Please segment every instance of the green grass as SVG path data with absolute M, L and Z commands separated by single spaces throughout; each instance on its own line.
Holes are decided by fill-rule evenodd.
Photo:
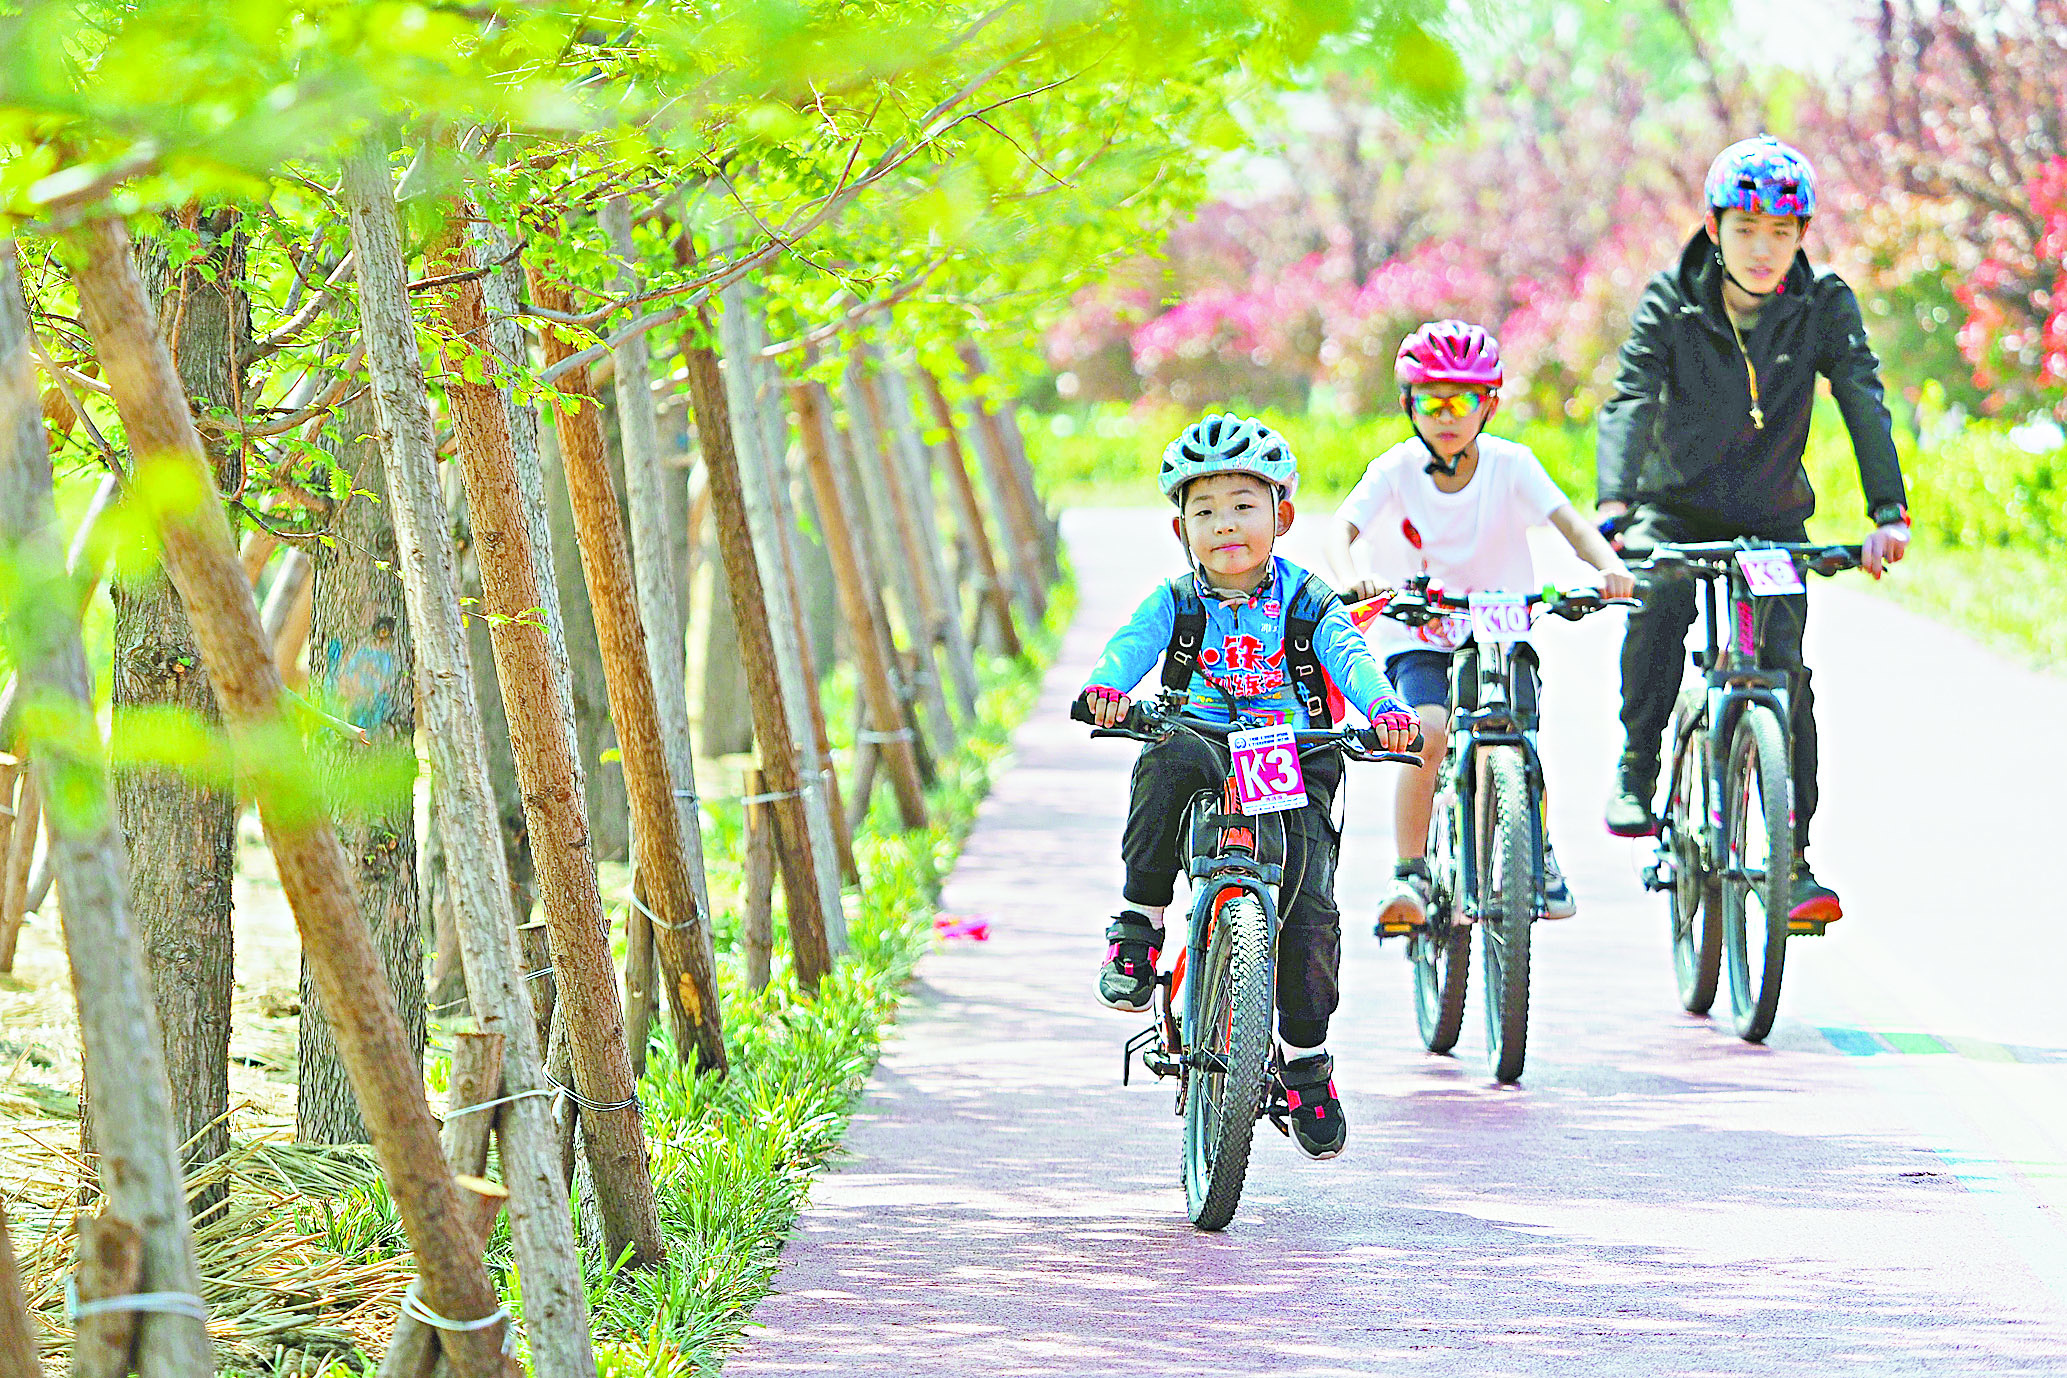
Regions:
M 2011 443 L 2002 424 L 1978 423 L 1924 449 L 1906 432 L 1897 432 L 1916 536 L 1909 559 L 1880 583 L 1855 582 L 1972 634 L 2003 652 L 2055 671 L 2067 663 L 2067 572 L 2057 554 L 2067 547 L 2067 452 L 2031 454 Z M 1044 483 L 1063 502 L 1096 505 L 1154 505 L 1159 499 L 1152 479 L 1161 450 L 1192 415 L 1150 408 L 1104 407 L 1027 421 L 1028 450 Z M 1289 438 L 1301 460 L 1300 505 L 1308 520 L 1332 512 L 1373 458 L 1409 434 L 1405 418 L 1341 419 L 1265 411 L 1262 417 Z M 1858 541 L 1867 531 L 1855 460 L 1843 424 L 1827 399 L 1819 405 L 1806 462 L 1820 503 L 1810 533 L 1819 540 Z M 1582 512 L 1589 509 L 1595 483 L 1592 428 L 1538 423 L 1511 427 L 1496 418 L 1492 431 L 1527 443 Z

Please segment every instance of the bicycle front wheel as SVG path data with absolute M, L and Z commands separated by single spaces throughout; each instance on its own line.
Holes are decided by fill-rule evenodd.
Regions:
M 1249 891 L 1229 889 L 1218 892 L 1208 912 L 1211 929 L 1201 970 L 1187 976 L 1198 981 L 1196 1010 L 1199 1016 L 1190 1034 L 1183 1173 L 1189 1217 L 1201 1230 L 1221 1230 L 1233 1218 L 1242 1193 L 1266 1075 L 1272 1004 L 1269 928 L 1261 901 Z
M 1794 850 L 1789 767 L 1785 737 L 1778 715 L 1765 704 L 1747 704 L 1732 733 L 1725 783 L 1727 835 L 1721 886 L 1724 938 L 1736 1032 L 1748 1042 L 1760 1042 L 1768 1035 L 1776 1017 L 1785 959 Z
M 1420 1034 L 1427 1051 L 1445 1055 L 1453 1049 L 1462 1031 L 1470 962 L 1470 928 L 1454 921 L 1459 902 L 1457 852 L 1463 836 L 1461 803 L 1454 790 L 1446 785 L 1436 798 L 1427 855 L 1434 879 L 1433 905 L 1426 924 L 1409 935 L 1408 954 L 1413 967 L 1416 1016 Z
M 1670 859 L 1675 881 L 1669 891 L 1672 942 L 1679 998 L 1688 1013 L 1707 1014 L 1713 1003 L 1719 982 L 1722 942 L 1719 895 L 1704 862 L 1703 838 L 1708 824 L 1708 792 L 1704 746 L 1704 689 L 1694 688 L 1683 694 L 1674 716 L 1672 768 L 1660 848 Z
M 1478 866 L 1488 1059 L 1495 1078 L 1506 1084 L 1520 1079 L 1525 1061 L 1529 1001 L 1530 951 L 1535 895 L 1533 811 L 1521 751 L 1513 747 L 1487 747 L 1480 752 Z

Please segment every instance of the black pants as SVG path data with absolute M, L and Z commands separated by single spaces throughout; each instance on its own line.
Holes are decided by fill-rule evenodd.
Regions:
M 1628 752 L 1655 766 L 1682 678 L 1684 638 L 1697 613 L 1698 580 L 1680 578 L 1644 580 L 1642 608 L 1629 615 L 1621 656 L 1622 718 Z M 1818 805 L 1818 746 L 1810 671 L 1802 664 L 1802 643 L 1807 613 L 1806 594 L 1758 599 L 1760 667 L 1792 672 L 1790 705 L 1797 848 L 1806 848 L 1810 820 Z M 1807 536 L 1801 524 L 1759 531 L 1702 521 L 1644 505 L 1622 536 L 1625 552 L 1635 557 L 1664 542 L 1701 542 L 1730 540 L 1745 536 L 1785 542 L 1802 542 Z M 1725 626 L 1718 633 L 1727 639 L 1733 631 Z
M 1287 1044 L 1314 1047 L 1325 1041 L 1330 1017 L 1339 1004 L 1340 921 L 1333 894 L 1339 843 L 1330 815 L 1343 764 L 1340 756 L 1328 751 L 1305 760 L 1308 806 L 1278 815 L 1285 824 L 1286 855 L 1280 895 L 1276 987 L 1279 1035 Z M 1130 804 L 1121 847 L 1126 870 L 1125 897 L 1131 904 L 1170 905 L 1181 865 L 1180 836 L 1191 800 L 1201 792 L 1219 795 L 1228 770 L 1225 752 L 1183 733 L 1142 748 L 1133 771 Z

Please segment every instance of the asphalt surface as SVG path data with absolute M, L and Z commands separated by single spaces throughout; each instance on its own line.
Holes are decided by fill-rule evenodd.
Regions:
M 1822 707 L 1824 803 L 1811 856 L 1849 910 L 1827 937 L 1791 942 L 1780 1022 L 1764 1048 L 1677 1009 L 1662 900 L 1639 890 L 1636 851 L 1597 823 L 1613 753 L 1618 613 L 1542 634 L 1553 835 L 1581 905 L 1577 919 L 1537 926 L 1529 1066 L 1520 1087 L 1498 1088 L 1484 1069 L 1477 987 L 1456 1058 L 1420 1051 L 1401 946 L 1371 939 L 1368 916 L 1390 864 L 1390 767 L 1354 767 L 1340 896 L 1345 916 L 1344 1003 L 1330 1038 L 1352 1131 L 1344 1157 L 1315 1165 L 1263 1124 L 1240 1212 L 1226 1233 L 1201 1235 L 1185 1220 L 1170 1083 L 1119 1084 L 1120 1044 L 1142 1021 L 1100 1008 L 1090 994 L 1120 876 L 1116 847 L 1132 748 L 1086 738 L 1065 707 L 1109 633 L 1172 562 L 1165 517 L 1155 512 L 1080 511 L 1066 520 L 1083 610 L 942 898 L 945 911 L 990 919 L 990 941 L 945 943 L 925 963 L 835 1167 L 822 1178 L 731 1373 L 1029 1374 L 1840 1375 L 2067 1374 L 2067 758 L 2067 679 L 2035 674 L 1840 580 L 1816 584 L 1808 645 Z M 1574 578 L 1575 568 L 1539 546 L 1539 573 Z M 1286 543 L 1294 559 L 1313 549 L 1312 520 Z

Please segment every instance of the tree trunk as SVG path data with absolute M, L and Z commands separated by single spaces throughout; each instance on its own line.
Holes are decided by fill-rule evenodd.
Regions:
M 182 1186 L 170 1093 L 139 935 L 129 914 L 122 838 L 114 819 L 88 670 L 76 620 L 51 615 L 72 603 L 55 526 L 52 477 L 29 352 L 29 327 L 12 244 L 0 244 L 0 547 L 13 573 L 0 596 L 23 694 L 39 701 L 53 720 L 48 739 L 37 744 L 47 778 L 58 781 L 49 824 L 53 865 L 63 887 L 62 919 L 78 1009 L 88 1096 L 103 1124 L 108 1204 L 143 1235 L 143 1282 L 154 1289 L 198 1295 L 199 1274 Z M 211 1347 L 203 1323 L 167 1313 L 143 1314 L 136 1357 L 141 1378 L 206 1378 L 214 1371 Z
M 956 701 L 973 723 L 980 691 L 972 651 L 962 623 L 963 609 L 959 585 L 948 573 L 937 517 L 937 500 L 930 459 L 920 435 L 908 386 L 899 374 L 886 368 L 879 376 L 891 428 L 886 440 L 886 471 L 894 481 L 893 497 L 900 496 L 919 535 L 919 569 L 922 585 L 928 588 L 939 621 L 934 630 L 956 687 Z
M 621 760 L 632 812 L 635 861 L 650 899 L 679 1047 L 694 1047 L 700 1067 L 723 1070 L 726 1060 L 714 971 L 707 958 L 710 948 L 678 825 L 672 773 L 669 767 L 618 502 L 610 482 L 600 419 L 586 369 L 576 368 L 559 380 L 560 392 L 576 402 L 555 412 L 587 590 L 596 612 L 612 718 L 621 742 Z M 567 311 L 571 303 L 565 290 L 533 276 L 529 278 L 533 302 L 548 309 Z M 575 352 L 555 330 L 546 331 L 546 358 L 555 364 Z
M 489 322 L 479 281 L 464 281 L 441 293 L 447 335 L 448 397 L 455 421 L 484 593 L 480 612 L 490 627 L 496 670 L 515 729 L 510 736 L 545 913 L 558 1004 L 568 1022 L 574 1087 L 583 1098 L 584 1137 L 596 1183 L 607 1257 L 615 1261 L 629 1249 L 634 1263 L 651 1267 L 665 1256 L 609 943 L 609 928 L 597 882 L 565 705 L 539 609 L 544 595 L 533 554 L 501 387 L 466 381 L 463 351 L 488 342 Z M 463 246 L 431 260 L 432 275 L 472 272 L 475 255 Z
M 140 768 L 115 772 L 116 801 L 130 859 L 130 904 L 144 942 L 185 1164 L 189 1170 L 228 1151 L 228 1060 L 233 970 L 232 888 L 238 806 L 232 791 L 205 787 L 180 770 Z M 235 362 L 248 334 L 248 304 L 235 286 L 243 274 L 243 240 L 234 211 L 224 210 L 197 224 L 209 251 L 204 262 L 173 270 L 162 245 L 143 245 L 141 267 L 165 347 L 172 354 L 188 404 L 236 408 L 242 396 L 242 372 Z M 185 609 L 163 569 L 153 567 L 114 584 L 113 732 L 117 740 L 159 731 L 152 715 L 172 708 L 214 728 L 222 718 Z M 191 1202 L 197 1217 L 222 1204 L 225 1191 L 216 1186 Z M 218 477 L 235 463 L 217 451 L 209 456 Z
M 364 730 L 375 748 L 413 755 L 415 728 L 412 645 L 401 583 L 395 574 L 397 548 L 378 448 L 372 438 L 379 426 L 370 397 L 348 402 L 337 419 L 345 439 L 336 460 L 351 477 L 351 495 L 333 516 L 335 545 L 314 547 L 314 610 L 310 643 L 311 690 L 322 709 Z M 426 1036 L 422 933 L 418 920 L 417 849 L 413 803 L 406 794 L 340 822 L 338 836 L 356 872 L 358 906 L 375 940 L 415 1060 L 420 1067 Z M 297 1071 L 297 1138 L 326 1144 L 370 1141 L 309 965 L 304 957 Z M 333 783 L 345 785 L 365 748 L 328 733 L 319 739 L 318 758 Z
M 408 295 L 392 183 L 383 153 L 361 148 L 345 164 L 345 191 L 352 222 L 362 326 L 372 371 L 399 556 L 417 655 L 419 703 L 439 785 L 437 814 L 445 838 L 473 1014 L 484 1031 L 503 1035 L 507 1092 L 522 1097 L 505 1106 L 502 1167 L 511 1195 L 512 1240 L 523 1282 L 525 1314 L 535 1363 L 541 1378 L 593 1378 L 596 1362 L 550 1107 L 544 1101 L 541 1058 L 530 1005 L 522 986 L 505 863 L 493 823 L 480 724 L 445 534 L 449 525 L 436 468 L 432 422 Z M 463 1313 L 437 1307 L 447 1317 L 478 1316 L 488 1308 Z M 454 1199 L 446 1220 L 458 1233 Z
M 996 408 L 973 390 L 967 403 L 979 454 L 996 510 L 1003 514 L 1008 554 L 1018 595 L 1030 623 L 1037 624 L 1045 617 L 1047 603 L 1043 525 L 1028 492 L 1022 484 L 1003 420 Z M 981 377 L 981 360 L 972 343 L 960 350 L 967 378 L 972 385 Z
M 753 746 L 752 696 L 743 662 L 737 652 L 740 636 L 722 558 L 708 561 L 709 599 L 703 625 L 700 681 L 702 742 L 711 755 L 735 755 L 750 751 Z

